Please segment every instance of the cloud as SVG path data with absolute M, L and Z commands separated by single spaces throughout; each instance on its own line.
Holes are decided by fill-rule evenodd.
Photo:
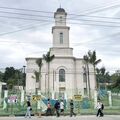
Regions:
M 0 59 L 1 63 L 0 67 L 14 66 L 19 67 L 25 64 L 25 58 L 27 57 L 42 56 L 43 53 L 47 52 L 50 47 L 52 47 L 52 38 L 51 29 L 54 24 L 54 22 L 52 23 L 53 20 L 45 18 L 50 21 L 47 23 L 38 21 L 22 20 L 17 19 L 3 18 L 1 16 L 0 25 L 0 34 L 9 32 L 4 36 L 0 36 Z M 104 65 L 111 70 L 110 67 L 113 68 L 114 66 L 117 70 L 118 68 L 120 59 L 119 56 L 120 50 L 119 31 L 120 29 L 117 27 L 108 27 L 88 25 L 72 24 L 68 23 L 68 26 L 70 26 L 70 47 L 74 47 L 74 56 L 82 58 L 88 51 L 89 50 L 96 50 L 98 58 L 102 59 L 100 66 Z M 84 14 L 97 16 L 110 17 L 119 17 L 120 15 L 120 11 L 119 7 L 112 7 L 111 9 L 101 10 L 100 9 L 111 6 L 114 4 L 120 4 L 120 0 L 115 1 L 113 0 L 80 0 L 82 1 L 76 0 L 72 0 L 67 2 L 66 0 L 61 0 L 61 4 L 64 9 L 68 12 L 68 17 L 72 19 L 89 19 L 93 21 L 72 21 L 75 22 L 80 22 L 84 24 L 93 24 L 91 23 L 106 25 L 104 24 L 111 25 L 116 25 L 104 22 L 92 22 L 94 21 L 96 20 L 102 21 L 100 20 L 111 22 L 119 22 L 119 20 L 111 19 L 111 20 L 99 18 L 91 17 L 92 18 L 82 17 L 75 17 L 75 16 L 71 18 L 70 13 L 77 14 Z M 55 0 L 44 0 L 46 1 L 40 0 L 9 0 L 1 0 L 1 4 L 0 6 L 3 6 L 26 9 L 32 9 L 36 10 L 45 11 L 55 12 L 56 10 L 59 6 L 59 1 Z M 54 17 L 54 15 L 50 13 L 38 13 L 25 11 L 7 10 L 7 11 L 24 13 L 28 14 L 32 14 L 43 15 Z M 89 13 L 95 11 L 96 11 L 99 10 L 99 12 L 95 12 L 91 14 Z M 5 11 L 5 9 L 0 9 L 0 11 Z M 33 18 L 26 16 L 22 16 L 28 18 Z M 38 19 L 39 18 L 33 17 L 34 19 Z M 1 13 L 0 13 L 0 15 L 6 15 Z M 20 32 L 14 32 L 18 30 Z M 11 34 L 8 33 L 13 32 Z M 115 24 L 118 25 L 120 24 Z

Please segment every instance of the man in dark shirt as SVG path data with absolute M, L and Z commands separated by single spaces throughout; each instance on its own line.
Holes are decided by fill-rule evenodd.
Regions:
M 59 111 L 60 107 L 60 104 L 58 100 L 56 100 L 56 102 L 54 106 L 54 107 L 56 111 L 56 116 L 59 117 L 60 115 Z
M 30 101 L 27 101 L 27 110 L 25 116 L 25 117 L 29 116 L 27 117 L 31 118 L 31 105 Z
M 72 115 L 76 116 L 77 115 L 73 112 L 74 108 L 73 100 L 71 98 L 70 105 L 70 117 L 72 117 Z

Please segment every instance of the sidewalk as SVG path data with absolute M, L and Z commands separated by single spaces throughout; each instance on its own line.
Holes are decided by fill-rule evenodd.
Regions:
M 41 118 L 32 116 L 31 118 L 17 117 L 0 117 L 0 120 L 58 120 L 56 119 L 63 120 L 89 120 L 87 119 L 91 120 L 95 120 L 99 119 L 106 120 L 120 120 L 120 115 L 107 115 L 101 118 L 99 117 L 97 117 L 93 115 L 83 116 L 82 115 L 80 116 L 73 117 L 75 116 L 72 117 L 68 116 L 61 116 L 58 118 L 55 116 L 48 116 L 50 117 L 42 116 Z

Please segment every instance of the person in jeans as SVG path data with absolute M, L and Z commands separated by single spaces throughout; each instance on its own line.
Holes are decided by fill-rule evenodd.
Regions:
M 27 101 L 27 110 L 25 116 L 25 117 L 29 116 L 27 117 L 31 118 L 31 108 L 32 110 L 30 101 Z
M 50 99 L 48 99 L 47 104 L 46 116 L 52 115 L 51 104 L 50 103 Z
M 60 113 L 63 113 L 64 116 L 64 104 L 63 100 L 61 100 L 60 105 Z
M 74 116 L 72 115 L 76 116 L 76 114 L 74 112 L 74 104 L 72 99 L 71 98 L 70 105 L 70 117 Z
M 54 106 L 54 107 L 56 111 L 56 116 L 59 117 L 60 115 L 59 111 L 60 107 L 60 104 L 58 100 L 56 100 L 56 102 Z
M 98 100 L 97 106 L 98 112 L 97 110 L 97 115 L 95 116 L 99 117 L 97 116 L 103 117 L 103 115 L 104 115 L 102 111 L 104 108 L 103 107 L 103 103 L 99 101 L 101 100 Z

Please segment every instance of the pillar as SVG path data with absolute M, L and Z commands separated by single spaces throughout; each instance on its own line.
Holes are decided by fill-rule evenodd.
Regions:
M 108 94 L 109 106 L 112 107 L 112 98 L 111 91 L 108 91 Z
M 97 104 L 97 91 L 95 89 L 94 94 L 94 108 L 96 108 Z
M 5 100 L 8 96 L 8 90 L 5 90 L 4 93 L 4 100 L 3 105 L 3 109 L 6 109 L 7 105 L 6 100 Z
M 24 103 L 24 94 L 25 94 L 24 90 L 21 90 L 21 105 L 25 104 Z

